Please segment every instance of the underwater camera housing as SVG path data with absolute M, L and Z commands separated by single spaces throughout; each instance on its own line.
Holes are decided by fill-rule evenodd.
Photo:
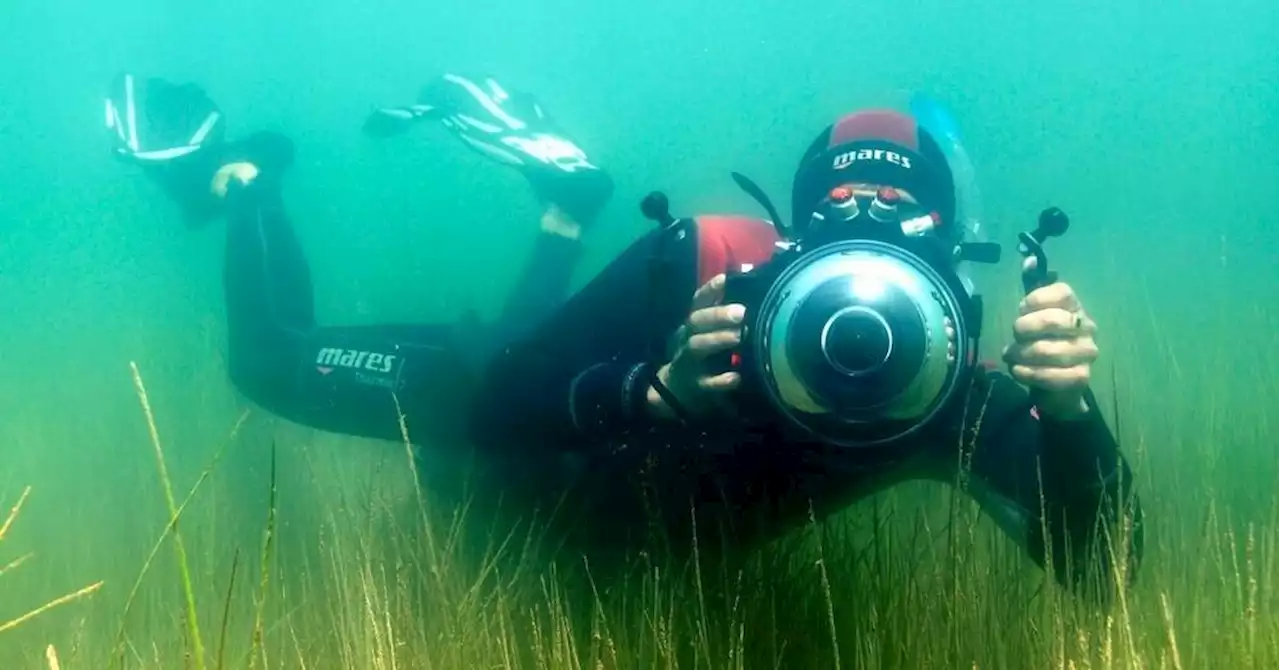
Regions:
M 982 319 L 981 299 L 970 295 L 954 270 L 952 250 L 932 237 L 908 237 L 899 225 L 860 225 L 824 228 L 782 245 L 767 264 L 727 277 L 725 302 L 746 305 L 742 342 L 725 362 L 743 377 L 740 415 L 754 417 L 780 414 L 800 436 L 843 447 L 877 446 L 909 437 L 929 425 L 968 381 L 976 356 Z
M 824 200 L 804 234 L 780 241 L 772 258 L 762 265 L 738 269 L 727 276 L 725 302 L 745 305 L 746 311 L 740 346 L 712 364 L 708 374 L 731 370 L 742 374 L 736 413 L 747 422 L 778 426 L 800 440 L 850 448 L 879 447 L 916 435 L 949 408 L 959 389 L 966 388 L 975 364 L 982 319 L 982 300 L 968 290 L 955 269 L 959 260 L 998 262 L 999 246 L 955 244 L 927 232 L 937 224 L 936 214 L 913 216 L 886 190 L 870 195 L 839 187 Z

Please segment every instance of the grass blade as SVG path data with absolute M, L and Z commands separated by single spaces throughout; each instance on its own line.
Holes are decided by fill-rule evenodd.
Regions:
M 269 584 L 270 564 L 274 537 L 276 510 L 277 478 L 277 448 L 273 440 L 271 454 L 269 501 L 268 513 L 260 562 L 260 581 L 257 598 L 249 665 L 251 670 L 255 667 L 259 652 L 266 653 L 262 648 L 264 634 L 263 629 L 263 617 Z
M 130 366 L 137 394 L 145 416 L 155 454 L 170 517 L 175 550 L 177 556 L 181 582 L 185 603 L 187 624 L 192 646 L 191 652 L 196 670 L 206 669 L 203 644 L 199 629 L 194 592 L 186 552 L 178 527 L 179 511 L 173 493 L 171 481 L 169 477 L 157 428 L 143 381 L 136 363 L 131 361 Z
M 231 606 L 238 569 L 240 552 L 238 547 L 233 556 L 228 585 L 225 599 L 217 649 L 215 657 L 215 670 L 222 670 L 224 666 L 226 635 L 231 612 Z
M 11 630 L 36 617 L 54 608 L 92 594 L 98 590 L 105 583 L 101 581 L 69 594 L 57 598 L 14 619 L 0 625 L 0 634 Z
M 18 515 L 24 503 L 31 491 L 31 486 L 26 486 L 19 498 L 8 514 L 4 523 L 0 527 L 0 541 L 2 541 Z

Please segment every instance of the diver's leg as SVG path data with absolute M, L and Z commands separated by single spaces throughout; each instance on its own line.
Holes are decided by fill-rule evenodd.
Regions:
M 567 173 L 555 174 L 545 170 L 527 173 L 546 209 L 540 220 L 541 231 L 504 305 L 496 330 L 498 338 L 509 341 L 524 336 L 568 297 L 572 279 L 582 252 L 581 236 L 593 223 L 612 192 L 612 179 L 602 170 L 593 169 Z
M 105 99 L 106 129 L 113 147 L 113 154 L 122 161 L 137 165 L 180 207 L 187 225 L 193 227 L 212 221 L 220 214 L 221 204 L 209 192 L 210 179 L 223 162 L 223 155 L 228 146 L 225 140 L 223 116 L 217 105 L 199 86 L 190 83 L 176 84 L 159 78 L 123 73 L 113 79 Z
M 199 86 L 122 74 L 115 79 L 106 100 L 107 129 L 119 158 L 142 167 L 182 209 L 189 225 L 226 217 L 228 226 L 224 277 L 229 339 L 229 365 L 232 381 L 246 396 L 277 414 L 320 429 L 401 440 L 400 417 L 392 392 L 399 400 L 411 429 L 427 438 L 452 435 L 452 428 L 464 414 L 460 409 L 470 375 L 454 342 L 481 342 L 481 337 L 456 338 L 457 325 L 385 325 L 355 328 L 322 328 L 316 326 L 310 269 L 286 213 L 278 188 L 282 175 L 292 160 L 292 143 L 276 133 L 258 133 L 232 143 L 223 138 L 220 110 Z
M 402 440 L 400 420 L 403 413 L 411 438 L 437 441 L 458 438 L 472 372 L 460 342 L 479 339 L 457 337 L 457 326 L 446 324 L 392 324 L 356 327 L 316 327 L 309 268 L 277 192 L 273 189 L 249 187 L 228 195 L 228 238 L 224 277 L 227 305 L 229 364 L 232 380 L 248 397 L 273 412 L 300 423 L 325 430 L 391 440 Z
M 563 234 L 560 228 L 550 228 L 544 223 L 542 232 L 537 236 L 531 252 L 525 260 L 512 289 L 505 301 L 495 328 L 496 345 L 522 337 L 544 320 L 568 295 L 571 281 L 582 252 L 582 242 L 574 235 Z M 545 222 L 554 214 L 543 216 Z
M 540 220 L 542 231 L 504 306 L 498 323 L 488 337 L 488 347 L 499 346 L 525 334 L 566 298 L 581 250 L 579 241 L 583 231 L 591 226 L 612 194 L 613 182 L 609 174 L 593 163 L 575 141 L 554 123 L 544 106 L 531 93 L 509 89 L 492 77 L 446 73 L 428 83 L 413 106 L 377 109 L 366 123 L 365 132 L 378 137 L 397 135 L 418 121 L 436 119 L 466 145 L 493 161 L 514 168 L 527 179 L 546 210 Z

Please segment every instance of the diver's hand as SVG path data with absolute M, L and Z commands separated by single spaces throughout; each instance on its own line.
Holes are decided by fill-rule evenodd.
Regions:
M 745 313 L 745 306 L 736 304 L 723 305 L 726 277 L 722 274 L 711 279 L 696 291 L 691 312 L 686 322 L 676 332 L 673 357 L 657 372 L 658 379 L 671 393 L 684 410 L 695 416 L 704 415 L 715 409 L 720 396 L 737 388 L 742 381 L 738 372 L 709 369 L 708 359 L 731 350 L 741 342 L 741 326 Z M 649 406 L 656 416 L 667 419 L 675 417 L 675 412 L 661 397 L 655 388 L 649 387 L 646 398 Z
M 247 185 L 257 178 L 259 170 L 254 164 L 247 162 L 237 162 L 224 165 L 217 170 L 210 184 L 210 192 L 220 198 L 225 198 L 230 180 L 234 178 L 242 185 Z
M 1097 327 L 1094 321 L 1088 316 L 1071 287 L 1062 281 L 1036 289 L 1028 294 L 1019 305 L 1019 315 L 1013 326 L 1014 342 L 1004 348 L 1003 357 L 1014 379 L 1042 394 L 1037 400 L 1038 409 L 1058 419 L 1078 418 L 1090 410 L 1083 396 L 1090 382 L 1091 368 L 1099 353 L 1094 337 Z

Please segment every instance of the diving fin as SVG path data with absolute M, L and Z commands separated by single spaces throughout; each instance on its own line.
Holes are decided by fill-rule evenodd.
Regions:
M 130 73 L 122 73 L 114 79 L 105 102 L 105 124 L 116 140 L 116 153 L 122 156 L 145 162 L 163 162 L 193 153 L 206 145 L 221 141 L 223 133 L 222 116 L 216 104 L 195 84 L 175 84 L 159 78 L 141 79 Z

